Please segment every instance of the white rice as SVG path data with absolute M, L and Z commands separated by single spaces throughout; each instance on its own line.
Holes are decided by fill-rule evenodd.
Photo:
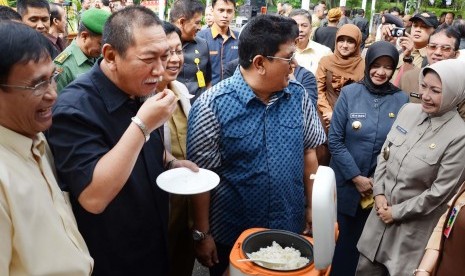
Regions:
M 247 255 L 251 259 L 260 259 L 266 261 L 283 263 L 285 264 L 279 264 L 259 263 L 261 266 L 272 269 L 279 270 L 292 270 L 300 268 L 304 266 L 309 263 L 309 259 L 301 256 L 300 251 L 292 247 L 288 247 L 282 248 L 277 242 L 273 241 L 272 245 L 265 248 L 260 248 L 260 250 Z

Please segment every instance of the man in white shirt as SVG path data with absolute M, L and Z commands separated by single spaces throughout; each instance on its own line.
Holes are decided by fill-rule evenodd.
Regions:
M 327 55 L 331 55 L 332 53 L 331 49 L 325 46 L 314 41 L 310 40 L 310 36 L 312 29 L 312 18 L 310 14 L 307 10 L 301 9 L 294 9 L 289 16 L 297 22 L 299 29 L 299 34 L 296 51 L 295 59 L 297 60 L 298 64 L 311 72 L 315 74 L 318 67 L 319 62 L 322 57 Z
M 2 20 L 0 24 L 0 36 L 10 43 L 0 44 L 0 68 L 4 68 L 0 74 L 0 231 L 2 239 L 0 243 L 0 275 L 90 275 L 93 269 L 93 260 L 90 256 L 86 245 L 79 231 L 69 203 L 60 189 L 56 181 L 52 155 L 42 132 L 48 129 L 52 123 L 52 107 L 56 101 L 55 68 L 50 55 L 53 47 L 45 37 L 31 28 L 21 23 Z

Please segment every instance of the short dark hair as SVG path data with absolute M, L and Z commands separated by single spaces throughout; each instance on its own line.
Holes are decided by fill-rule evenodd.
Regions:
M 396 12 L 400 14 L 401 11 L 400 10 L 398 7 L 391 7 L 388 11 L 389 13 Z
M 198 13 L 203 14 L 205 8 L 203 4 L 199 1 L 195 0 L 189 1 L 191 0 L 177 0 L 172 4 L 170 12 L 170 22 L 176 22 L 179 18 L 183 17 L 187 19 L 188 20 L 193 19 L 194 15 Z
M 242 31 L 239 37 L 238 49 L 239 63 L 242 67 L 246 69 L 250 67 L 251 61 L 256 55 L 271 56 L 275 55 L 279 50 L 280 45 L 295 40 L 298 36 L 299 31 L 296 21 L 291 18 L 287 17 L 271 15 L 259 15 L 250 20 Z
M 50 3 L 50 22 L 52 23 L 55 18 L 59 20 L 62 20 L 62 17 L 60 13 L 60 8 L 62 8 L 63 7 L 59 4 L 55 3 Z
M 162 22 L 153 11 L 142 6 L 129 6 L 111 15 L 105 24 L 102 37 L 102 44 L 110 44 L 118 53 L 124 57 L 128 48 L 134 44 L 133 30 L 138 27 L 162 26 Z
M 21 21 L 22 19 L 20 14 L 13 9 L 7 6 L 0 6 L 0 21 L 5 20 L 14 20 Z
M 358 9 L 357 10 L 357 15 L 364 15 L 365 13 L 364 9 L 360 9 L 362 8 Z
M 311 25 L 312 22 L 312 17 L 309 11 L 308 11 L 304 9 L 293 9 L 288 16 L 288 17 L 292 17 L 300 15 L 305 16 L 309 21 Z
M 166 21 L 163 21 L 163 29 L 166 35 L 168 35 L 172 33 L 177 33 L 181 39 L 181 30 L 177 27 L 171 23 Z
M 0 83 L 5 84 L 13 66 L 19 63 L 25 64 L 31 61 L 37 62 L 43 59 L 50 58 L 53 52 L 52 45 L 46 37 L 32 28 L 22 23 L 14 21 L 5 20 L 0 22 L 0 36 L 4 41 L 8 41 L 8 43 L 0 43 Z
M 233 3 L 234 7 L 236 6 L 236 0 L 213 0 L 212 3 L 212 7 L 213 7 L 215 6 L 217 2 L 222 1 L 228 3 L 228 2 Z
M 459 50 L 460 41 L 461 37 L 460 34 L 456 28 L 452 26 L 447 26 L 441 25 L 431 34 L 428 40 L 429 43 L 431 37 L 436 34 L 440 33 L 444 33 L 448 38 L 453 38 L 455 39 L 454 48 L 455 51 Z
M 39 8 L 46 8 L 49 13 L 50 13 L 50 6 L 47 0 L 18 0 L 17 3 L 17 12 L 22 16 L 24 16 L 26 14 L 27 10 L 28 7 Z
M 453 22 L 452 26 L 456 28 L 456 29 L 459 33 L 461 37 L 461 38 L 465 38 L 465 20 L 461 19 L 457 19 Z

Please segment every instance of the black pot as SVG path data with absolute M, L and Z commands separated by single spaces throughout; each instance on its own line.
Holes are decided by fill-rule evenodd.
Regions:
M 292 247 L 295 249 L 300 251 L 301 256 L 309 259 L 309 263 L 301 268 L 286 271 L 293 271 L 303 269 L 309 266 L 313 261 L 313 246 L 309 241 L 295 233 L 283 230 L 263 230 L 265 231 L 256 232 L 246 237 L 242 244 L 242 250 L 247 259 L 249 254 L 260 250 L 260 248 L 264 248 L 272 245 L 273 241 L 277 242 L 281 247 Z M 261 267 L 271 270 L 274 270 L 269 268 L 262 266 Z

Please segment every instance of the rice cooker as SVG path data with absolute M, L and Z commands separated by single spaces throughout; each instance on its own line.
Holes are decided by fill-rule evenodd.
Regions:
M 248 275 L 253 276 L 295 276 L 330 275 L 330 265 L 333 257 L 335 246 L 335 237 L 337 237 L 337 216 L 335 175 L 331 168 L 324 166 L 319 166 L 316 174 L 311 176 L 314 180 L 312 199 L 313 233 L 313 238 L 302 236 L 301 237 L 309 241 L 313 246 L 313 256 L 314 262 L 300 269 L 289 271 L 284 271 L 270 270 L 262 267 L 252 262 L 238 262 L 238 260 L 247 258 L 242 248 L 244 242 L 249 236 L 268 229 L 260 228 L 254 228 L 245 230 L 236 241 L 230 254 L 229 276 L 244 276 Z

